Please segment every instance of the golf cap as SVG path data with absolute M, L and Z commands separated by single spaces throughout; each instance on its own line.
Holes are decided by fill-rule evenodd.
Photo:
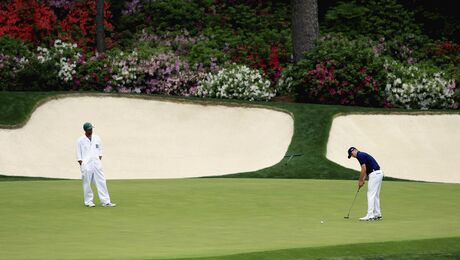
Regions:
M 93 128 L 93 125 L 91 123 L 87 122 L 85 124 L 84 122 L 83 128 L 85 131 Z
M 350 147 L 348 150 L 348 158 L 349 160 L 352 154 L 352 151 L 356 149 L 355 147 Z

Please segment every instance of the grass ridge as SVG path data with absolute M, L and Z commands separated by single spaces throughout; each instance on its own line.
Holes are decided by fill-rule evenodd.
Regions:
M 351 244 L 331 246 L 311 247 L 275 250 L 218 256 L 191 258 L 175 258 L 178 260 L 209 260 L 213 259 L 224 260 L 230 260 L 265 259 L 270 260 L 281 259 L 285 260 L 318 259 L 389 259 L 438 259 L 435 257 L 446 257 L 457 260 L 460 256 L 460 237 L 449 237 L 447 238 L 441 238 L 414 240 L 392 241 L 388 241 L 376 243 L 369 243 Z

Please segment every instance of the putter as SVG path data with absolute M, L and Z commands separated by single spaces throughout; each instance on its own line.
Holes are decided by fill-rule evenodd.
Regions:
M 284 158 L 289 158 L 285 163 L 286 166 L 292 158 L 295 157 L 301 156 L 304 154 L 302 153 L 297 153 L 299 154 L 295 154 L 285 155 Z
M 343 218 L 348 219 L 349 219 L 349 216 L 352 208 L 359 192 L 360 188 L 361 187 L 359 187 L 356 193 L 350 208 L 348 212 L 348 215 Z

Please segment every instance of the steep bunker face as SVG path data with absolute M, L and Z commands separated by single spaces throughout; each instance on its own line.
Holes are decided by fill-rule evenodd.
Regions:
M 15 176 L 32 176 L 77 179 L 82 178 L 75 156 L 75 147 L 77 139 L 84 134 L 82 127 L 84 122 L 91 122 L 94 126 L 93 133 L 102 137 L 103 155 L 102 161 L 105 175 L 109 179 L 152 179 L 193 177 L 219 175 L 259 170 L 277 164 L 286 153 L 293 134 L 293 117 L 287 113 L 261 108 L 234 107 L 217 105 L 206 105 L 128 98 L 106 97 L 67 97 L 49 101 L 37 108 L 25 126 L 18 129 L 0 129 L 0 142 L 3 147 L 0 158 L 0 174 Z
M 332 161 L 351 169 L 359 170 L 360 166 L 355 158 L 347 159 L 347 150 L 350 146 L 354 146 L 360 150 L 367 152 L 374 156 L 379 163 L 386 176 L 412 180 L 455 183 L 460 183 L 460 172 L 458 167 L 460 160 L 460 115 L 349 115 L 336 117 L 333 121 L 327 146 L 327 158 Z

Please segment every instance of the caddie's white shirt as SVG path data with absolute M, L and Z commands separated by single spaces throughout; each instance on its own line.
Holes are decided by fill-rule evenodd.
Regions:
M 86 135 L 84 135 L 78 139 L 76 147 L 76 157 L 77 161 L 82 161 L 82 169 L 86 169 L 91 166 L 95 163 L 100 167 L 100 161 L 99 156 L 102 156 L 102 145 L 100 137 L 92 133 L 91 141 Z

